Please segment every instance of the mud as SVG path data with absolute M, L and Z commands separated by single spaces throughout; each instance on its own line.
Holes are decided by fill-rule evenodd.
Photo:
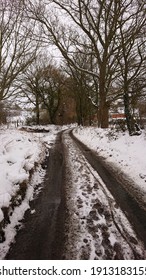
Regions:
M 58 134 L 56 142 L 49 152 L 49 157 L 46 157 L 46 163 L 43 165 L 46 170 L 46 174 L 43 187 L 37 198 L 31 202 L 31 210 L 35 209 L 34 215 L 29 211 L 27 211 L 23 221 L 23 228 L 18 231 L 15 242 L 11 247 L 5 259 L 20 259 L 37 260 L 45 259 L 49 260 L 58 259 L 65 259 L 69 252 L 65 252 L 65 244 L 67 236 L 67 229 L 70 230 L 69 218 L 67 212 L 70 209 L 66 209 L 65 192 L 65 186 L 67 183 L 67 173 L 66 175 L 68 161 L 65 157 L 66 153 L 66 148 L 62 140 L 62 133 Z M 115 174 L 107 167 L 102 158 L 79 141 L 70 132 L 70 136 L 73 140 L 92 167 L 94 168 L 102 179 L 106 186 L 113 196 L 115 200 L 115 207 L 120 207 L 126 216 L 132 226 L 138 237 L 144 244 L 146 249 L 146 242 L 145 238 L 146 234 L 146 214 L 145 210 L 141 208 L 138 202 L 126 191 L 126 187 L 122 181 L 121 183 L 115 172 Z M 100 214 L 104 214 L 106 219 L 110 221 L 112 218 L 109 212 L 104 210 L 102 204 L 96 200 L 92 210 L 87 218 L 87 228 L 97 240 L 96 230 L 97 231 L 93 224 L 94 219 L 98 219 L 97 212 Z M 112 259 L 113 257 L 108 239 L 108 228 L 99 228 L 102 233 L 104 242 L 104 247 L 107 255 L 106 259 Z M 84 245 L 81 259 L 88 259 L 89 257 L 87 239 L 83 238 Z M 117 242 L 114 249 L 116 253 L 116 259 L 122 259 L 123 257 L 119 246 Z M 83 206 L 79 198 L 77 201 L 79 208 Z M 134 258 L 139 260 L 140 258 L 133 250 Z M 99 258 L 101 253 L 98 249 L 96 253 Z M 73 232 L 73 235 L 78 234 L 77 232 Z M 68 192 L 71 190 L 67 188 Z M 78 220 L 75 221 L 77 224 Z
M 61 259 L 62 257 L 63 244 L 64 240 L 63 230 L 65 217 L 64 218 L 65 209 L 64 211 L 65 205 L 63 186 L 63 164 L 64 164 L 62 143 L 61 138 L 61 134 L 59 134 L 55 144 L 49 152 L 49 157 L 46 157 L 46 174 L 44 182 L 43 190 L 39 194 L 37 198 L 32 201 L 31 205 L 31 209 L 35 209 L 34 214 L 31 214 L 30 210 L 26 212 L 23 222 L 23 227 L 18 232 L 16 237 L 15 242 L 11 247 L 5 259 L 33 260 L 52 259 Z
M 146 212 L 134 198 L 133 195 L 126 191 L 126 187 L 123 182 L 119 182 L 119 179 L 116 173 L 114 174 L 109 170 L 104 162 L 101 157 L 91 150 L 85 145 L 78 140 L 73 134 L 74 133 L 70 132 L 70 136 L 75 142 L 81 150 L 85 157 L 91 165 L 97 172 L 100 176 L 108 189 L 114 197 L 116 203 L 122 210 L 126 216 L 140 240 L 144 243 L 145 249 L 146 247 Z

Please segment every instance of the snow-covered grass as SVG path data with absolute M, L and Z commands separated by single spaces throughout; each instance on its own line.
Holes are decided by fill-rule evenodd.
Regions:
M 12 242 L 16 233 L 15 227 L 19 225 L 19 221 L 23 218 L 25 212 L 29 207 L 29 201 L 33 199 L 35 189 L 37 185 L 39 186 L 44 178 L 45 172 L 41 165 L 46 157 L 46 152 L 48 155 L 48 150 L 52 145 L 56 138 L 56 134 L 63 128 L 52 126 L 47 126 L 45 129 L 49 132 L 45 133 L 39 133 L 27 132 L 23 130 L 13 129 L 0 129 L 0 242 L 2 242 L 0 245 L 0 258 L 3 258 L 8 250 L 11 242 Z
M 111 128 L 107 129 L 102 129 L 94 127 L 79 127 L 74 129 L 74 135 L 80 140 L 104 158 L 105 162 L 118 168 L 118 172 L 120 172 L 127 175 L 127 178 L 131 179 L 135 183 L 133 187 L 139 193 L 141 193 L 141 197 L 144 208 L 146 205 L 146 156 L 145 158 L 146 152 L 146 133 L 144 130 L 141 135 L 137 136 L 129 136 L 128 132 L 118 132 Z
M 0 149 L 0 166 L 1 164 L 0 173 L 0 180 L 1 184 L 0 189 L 0 207 L 8 207 L 10 203 L 11 197 L 14 196 L 23 182 L 27 182 L 29 179 L 29 174 L 30 170 L 34 167 L 35 163 L 39 161 L 40 150 L 42 150 L 42 144 L 36 141 L 34 137 L 23 132 L 9 131 L 3 131 L 0 135 L 0 140 L 1 144 Z

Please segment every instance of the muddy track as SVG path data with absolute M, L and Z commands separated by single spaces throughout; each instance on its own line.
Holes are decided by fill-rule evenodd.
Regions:
M 94 152 L 76 138 L 71 131 L 70 136 L 80 149 L 87 160 L 94 169 L 99 174 L 106 186 L 113 196 L 117 204 L 122 210 L 125 214 L 129 221 L 133 227 L 134 230 L 139 238 L 144 244 L 144 245 L 146 249 L 146 211 L 142 208 L 140 206 L 136 200 L 126 191 L 126 187 L 124 185 L 123 187 L 123 182 L 121 183 L 120 184 L 119 179 L 115 173 L 113 176 L 113 172 L 110 172 L 110 171 L 107 167 L 103 161 L 101 157 L 100 157 Z
M 63 169 L 64 162 L 63 155 L 63 149 L 61 137 L 59 133 L 55 144 L 49 152 L 49 157 L 46 157 L 45 167 L 46 169 L 46 174 L 44 182 L 43 190 L 41 191 L 36 199 L 32 201 L 31 205 L 31 209 L 35 209 L 35 213 L 32 215 L 29 210 L 26 213 L 23 222 L 23 227 L 18 231 L 15 242 L 12 246 L 5 259 L 33 260 L 50 259 L 61 259 L 62 257 L 63 244 L 64 240 L 63 230 L 64 226 L 65 214 L 65 200 L 63 186 L 64 175 L 63 174 L 64 170 Z
M 46 174 L 42 189 L 37 198 L 32 201 L 30 205 L 31 209 L 35 209 L 35 213 L 33 214 L 29 211 L 27 211 L 23 221 L 23 227 L 17 232 L 16 241 L 11 247 L 5 259 L 21 259 L 40 260 L 44 259 L 48 260 L 59 259 L 64 259 L 65 238 L 67 238 L 66 225 L 67 216 L 65 196 L 65 186 L 67 182 L 66 175 L 66 164 L 68 164 L 65 143 L 62 139 L 63 132 L 58 134 L 55 145 L 51 149 L 44 165 L 46 170 Z M 76 154 L 76 145 L 78 146 L 81 152 L 85 157 L 89 163 L 99 175 L 102 179 L 106 186 L 113 196 L 117 205 L 121 208 L 132 225 L 134 230 L 139 238 L 144 244 L 146 249 L 146 242 L 145 238 L 146 234 L 146 212 L 142 209 L 140 207 L 136 200 L 134 200 L 119 181 L 107 167 L 99 156 L 78 140 L 76 138 L 72 133 L 67 132 L 75 144 L 74 147 L 74 151 Z M 92 217 L 90 217 L 90 223 L 93 221 Z M 137 255 L 135 255 L 135 259 L 137 259 Z

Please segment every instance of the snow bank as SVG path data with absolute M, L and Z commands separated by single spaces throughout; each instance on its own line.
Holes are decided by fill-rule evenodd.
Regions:
M 42 148 L 42 143 L 37 142 L 34 136 L 29 135 L 25 132 L 21 132 L 16 130 L 11 130 L 13 131 L 7 130 L 9 131 L 0 131 L 0 144 L 1 142 L 0 149 L 0 208 L 9 206 L 11 198 L 15 195 L 19 188 L 21 183 L 28 181 L 29 177 L 29 172 L 39 160 L 40 152 Z
M 48 150 L 52 145 L 56 139 L 56 135 L 63 127 L 47 126 L 44 129 L 44 133 L 35 133 L 32 128 L 31 132 L 22 131 L 15 129 L 4 129 L 0 128 L 0 242 L 2 242 L 0 245 L 0 259 L 4 258 L 9 249 L 11 242 L 13 242 L 16 234 L 16 226 L 21 226 L 20 222 L 23 218 L 25 211 L 30 208 L 29 202 L 36 197 L 42 188 L 41 184 L 43 180 L 45 175 L 45 171 L 42 167 L 41 164 L 45 158 L 46 154 L 49 154 Z M 9 217 L 7 221 L 6 221 L 5 213 L 6 209 Z M 3 231 L 5 239 L 2 240 L 1 233 Z M 34 212 L 34 209 L 30 209 L 30 211 Z M 34 127 L 34 131 L 37 127 Z
M 139 136 L 129 136 L 127 132 L 122 133 L 111 129 L 102 129 L 94 127 L 87 127 L 85 128 L 79 127 L 74 130 L 74 135 L 88 146 L 95 151 L 100 155 L 103 156 L 108 163 L 113 163 L 119 167 L 121 171 L 125 173 L 129 177 L 138 185 L 139 189 L 143 194 L 144 203 L 146 200 L 146 159 L 145 154 L 146 156 L 146 136 L 145 131 Z

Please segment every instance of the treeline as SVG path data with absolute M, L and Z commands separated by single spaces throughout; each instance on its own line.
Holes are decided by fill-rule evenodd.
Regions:
M 145 17 L 146 11 L 146 5 L 144 0 L 48 0 L 15 0 L 11 1 L 5 0 L 1 0 L 0 7 L 0 26 L 1 30 L 0 37 L 0 101 L 15 95 L 20 100 L 25 97 L 28 102 L 34 104 L 37 123 L 40 121 L 40 109 L 45 108 L 48 113 L 48 118 L 51 123 L 55 123 L 56 118 L 63 96 L 63 101 L 69 97 L 75 99 L 76 113 L 76 119 L 79 124 L 85 124 L 88 119 L 89 125 L 95 113 L 97 114 L 98 126 L 104 128 L 108 127 L 110 110 L 117 100 L 123 101 L 128 131 L 131 136 L 135 133 L 135 123 L 134 119 L 133 108 L 139 101 L 142 103 L 145 97 L 145 90 L 146 86 L 145 82 L 146 66 L 145 44 L 146 21 Z M 46 54 L 47 48 L 51 49 L 55 46 L 59 52 L 60 58 L 57 62 Z

